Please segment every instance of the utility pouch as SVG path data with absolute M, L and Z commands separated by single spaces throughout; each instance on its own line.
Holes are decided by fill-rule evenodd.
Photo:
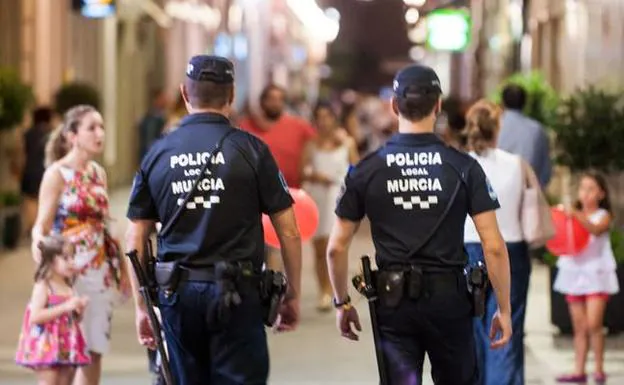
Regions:
M 154 274 L 155 280 L 157 284 L 160 288 L 164 290 L 166 295 L 170 295 L 175 292 L 178 286 L 179 282 L 180 274 L 180 270 L 178 261 L 171 262 L 156 262 L 154 268 Z
M 381 305 L 385 307 L 396 307 L 403 297 L 405 286 L 405 273 L 402 271 L 379 271 L 378 273 L 377 290 Z
M 215 276 L 219 294 L 218 316 L 219 322 L 226 323 L 231 315 L 232 309 L 242 303 L 242 299 L 238 287 L 241 270 L 238 265 L 222 261 L 215 264 Z
M 408 282 L 407 287 L 407 294 L 410 299 L 416 300 L 420 298 L 422 294 L 424 287 L 424 278 L 422 269 L 418 267 L 412 266 L 409 272 Z

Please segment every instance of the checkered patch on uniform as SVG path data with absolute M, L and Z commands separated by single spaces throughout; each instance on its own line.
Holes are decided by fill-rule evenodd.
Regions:
M 216 195 L 205 196 L 196 196 L 189 200 L 186 205 L 186 209 L 195 209 L 199 207 L 207 208 L 211 208 L 213 204 L 217 204 L 220 203 L 220 197 Z M 183 203 L 183 199 L 181 197 L 177 202 L 178 205 L 181 205 Z
M 407 200 L 400 196 L 394 198 L 394 204 L 398 206 L 402 206 L 403 210 L 411 210 L 415 208 L 425 209 L 429 209 L 433 205 L 438 203 L 438 196 L 429 196 L 423 199 L 419 196 L 412 196 Z

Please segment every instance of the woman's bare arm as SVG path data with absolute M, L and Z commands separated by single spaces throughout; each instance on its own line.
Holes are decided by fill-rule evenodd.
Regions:
M 57 164 L 54 164 L 46 169 L 41 184 L 39 195 L 39 206 L 36 219 L 31 233 L 32 239 L 32 245 L 33 257 L 38 264 L 40 258 L 40 253 L 37 245 L 43 236 L 47 235 L 51 230 L 58 207 L 59 199 L 63 189 L 64 183 L 63 179 Z

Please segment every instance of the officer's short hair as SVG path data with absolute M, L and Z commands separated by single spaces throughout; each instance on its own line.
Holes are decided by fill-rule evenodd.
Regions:
M 186 89 L 190 104 L 196 108 L 210 108 L 219 109 L 224 107 L 232 102 L 234 88 L 233 84 L 219 84 L 209 81 L 196 81 L 188 79 L 186 81 Z
M 439 78 L 432 68 L 420 65 L 411 65 L 400 71 L 396 76 L 393 85 L 393 89 L 399 113 L 402 117 L 411 121 L 419 121 L 430 115 L 434 110 L 439 101 L 442 94 Z
M 517 110 L 523 110 L 526 104 L 527 96 L 525 89 L 521 86 L 516 84 L 510 84 L 505 86 L 502 92 L 502 99 L 503 105 L 506 109 Z
M 220 109 L 233 102 L 234 92 L 234 65 L 227 59 L 222 57 L 207 55 L 199 55 L 191 58 L 187 66 L 185 85 L 190 104 L 196 108 L 211 108 Z

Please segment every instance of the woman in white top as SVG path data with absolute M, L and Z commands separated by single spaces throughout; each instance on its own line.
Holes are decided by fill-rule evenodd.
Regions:
M 327 269 L 326 254 L 328 240 L 332 225 L 335 219 L 334 211 L 341 187 L 342 182 L 346 175 L 350 164 L 358 162 L 358 155 L 355 142 L 343 129 L 339 128 L 337 116 L 329 104 L 318 104 L 314 110 L 313 117 L 318 134 L 316 138 L 305 148 L 302 161 L 304 182 L 303 187 L 316 202 L 319 213 L 319 224 L 315 235 L 313 239 L 315 251 L 315 268 L 320 291 L 318 309 L 325 312 L 332 308 L 332 290 Z
M 527 244 L 523 240 L 520 217 L 524 178 L 522 168 L 522 161 L 520 157 L 496 148 L 497 137 L 500 129 L 500 109 L 492 103 L 482 100 L 474 105 L 467 111 L 465 133 L 469 152 L 482 167 L 489 181 L 490 194 L 498 196 L 501 208 L 496 212 L 500 230 L 508 248 L 511 272 L 511 300 L 513 335 L 511 341 L 505 348 L 497 350 L 489 350 L 490 340 L 488 335 L 492 318 L 497 309 L 495 296 L 491 289 L 487 294 L 486 313 L 483 318 L 475 320 L 475 337 L 477 345 L 477 354 L 481 376 L 479 385 L 524 385 L 524 346 L 523 342 L 525 313 L 531 267 Z M 466 218 L 464 239 L 465 247 L 472 264 L 484 260 L 480 239 L 471 218 Z

